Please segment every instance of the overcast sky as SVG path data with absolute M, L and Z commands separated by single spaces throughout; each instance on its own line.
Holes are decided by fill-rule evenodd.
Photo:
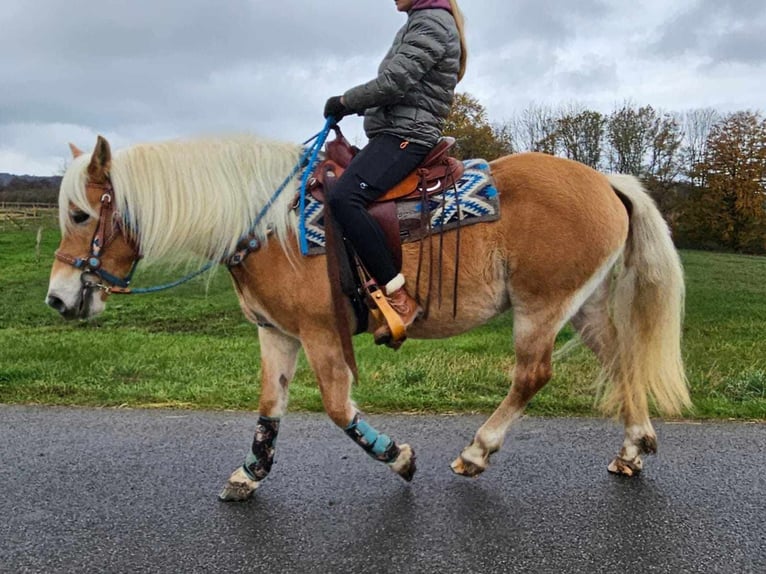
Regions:
M 0 12 L 0 172 L 50 175 L 59 172 L 68 160 L 68 141 L 90 150 L 101 133 L 117 148 L 149 140 L 245 131 L 298 143 L 321 129 L 324 100 L 372 77 L 405 17 L 387 0 L 4 0 Z M 494 123 L 504 121 L 531 104 L 567 105 L 574 102 L 607 113 L 625 101 L 676 111 L 708 106 L 723 111 L 766 109 L 766 1 L 757 0 L 462 0 L 470 54 L 467 75 L 457 89 L 478 97 Z M 346 118 L 342 124 L 355 143 L 363 143 L 360 118 Z

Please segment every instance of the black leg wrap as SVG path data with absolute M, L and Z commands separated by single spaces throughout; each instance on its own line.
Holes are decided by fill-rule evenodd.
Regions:
M 272 418 L 261 416 L 258 420 L 251 449 L 251 453 L 247 456 L 243 469 L 250 479 L 257 481 L 263 480 L 269 473 L 273 464 L 275 449 L 275 443 L 279 428 L 280 420 L 277 418 Z

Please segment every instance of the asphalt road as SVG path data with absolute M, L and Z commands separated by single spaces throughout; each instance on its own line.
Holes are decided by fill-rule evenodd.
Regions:
M 605 468 L 621 441 L 621 430 L 615 422 L 589 419 L 522 419 L 487 472 L 475 481 L 453 475 L 448 465 L 470 439 L 482 416 L 371 416 L 367 419 L 400 442 L 411 442 L 417 451 L 419 471 L 410 485 L 367 456 L 323 415 L 290 415 L 283 420 L 273 473 L 248 503 L 222 503 L 216 498 L 221 486 L 249 448 L 256 416 L 242 413 L 0 407 L 0 572 L 19 572 L 163 572 L 354 572 L 436 573 L 457 572 L 655 572 L 766 573 L 766 424 L 657 424 L 660 454 L 647 459 L 643 475 L 636 479 L 610 476 Z

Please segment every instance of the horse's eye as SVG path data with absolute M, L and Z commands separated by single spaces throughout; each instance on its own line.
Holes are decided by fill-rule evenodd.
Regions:
M 70 216 L 73 222 L 78 225 L 86 222 L 90 217 L 90 216 L 86 211 L 77 210 L 70 213 Z

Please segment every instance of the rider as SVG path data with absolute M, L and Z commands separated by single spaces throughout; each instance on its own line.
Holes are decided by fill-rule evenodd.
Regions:
M 355 157 L 332 189 L 327 200 L 344 236 L 349 240 L 366 268 L 379 285 L 383 285 L 392 308 L 401 316 L 405 328 L 409 327 L 423 311 L 404 287 L 405 279 L 401 273 L 397 273 L 392 255 L 385 244 L 384 236 L 378 224 L 367 212 L 367 206 L 401 181 L 418 166 L 441 137 L 446 118 L 450 111 L 457 82 L 464 76 L 466 62 L 466 50 L 462 14 L 455 0 L 395 0 L 397 10 L 408 14 L 406 23 L 397 33 L 392 46 L 380 65 L 377 77 L 327 100 L 324 110 L 325 119 L 332 116 L 337 121 L 350 114 L 364 114 L 364 128 L 369 142 Z M 385 341 L 376 330 L 376 341 Z M 387 327 L 381 327 L 383 336 L 388 333 Z

